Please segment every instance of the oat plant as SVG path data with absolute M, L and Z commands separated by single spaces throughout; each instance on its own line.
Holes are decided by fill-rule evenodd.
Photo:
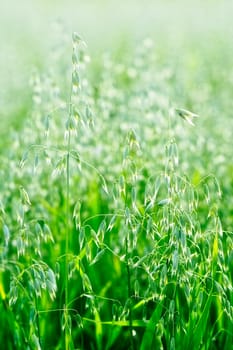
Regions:
M 206 175 L 196 154 L 201 146 L 196 144 L 195 134 L 200 130 L 200 144 L 206 135 L 199 125 L 205 121 L 192 112 L 194 103 L 190 100 L 187 108 L 173 108 L 171 101 L 176 101 L 173 71 L 157 61 L 150 41 L 146 40 L 132 58 L 119 50 L 116 60 L 107 54 L 91 74 L 84 69 L 88 60 L 84 41 L 74 32 L 72 40 L 72 67 L 57 61 L 50 64 L 46 73 L 34 71 L 30 80 L 33 106 L 21 132 L 12 137 L 12 149 L 8 157 L 1 155 L 0 227 L 2 232 L 0 243 L 0 318 L 7 349 L 75 349 L 96 350 L 199 349 L 208 350 L 231 349 L 233 340 L 232 326 L 233 322 L 232 295 L 233 240 L 231 231 L 225 229 L 225 219 L 220 209 L 224 200 L 218 177 L 211 173 Z M 213 144 L 205 146 L 212 150 Z

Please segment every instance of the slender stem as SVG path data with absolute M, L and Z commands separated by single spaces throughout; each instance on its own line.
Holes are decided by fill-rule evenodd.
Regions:
M 66 267 L 68 267 L 68 262 L 69 246 L 70 226 L 70 211 L 69 207 L 70 199 L 70 132 L 69 130 L 68 137 L 67 149 L 66 166 L 66 243 L 65 247 L 66 257 Z M 67 271 L 66 285 L 66 304 L 67 306 L 68 290 L 68 273 Z
M 72 111 L 71 110 L 71 99 L 72 93 L 70 93 L 69 113 L 68 120 L 68 126 L 67 145 L 66 168 L 66 229 L 65 252 L 65 318 L 66 322 L 65 329 L 65 350 L 69 350 L 69 325 L 68 320 L 69 316 L 69 312 L 67 308 L 69 303 L 69 284 L 68 269 L 69 261 L 68 256 L 69 258 L 70 240 L 70 157 L 71 135 L 71 131 L 69 125 L 69 119 L 70 121 Z
M 35 320 L 36 324 L 38 337 L 40 345 L 41 347 L 41 341 L 40 326 L 40 322 L 38 308 L 38 304 L 36 294 L 35 296 L 35 302 L 36 316 Z
M 132 315 L 131 296 L 132 296 L 131 289 L 131 278 L 129 261 L 128 246 L 128 237 L 126 237 L 125 240 L 125 245 L 126 261 L 127 279 L 128 298 L 129 302 L 130 302 L 129 307 L 129 321 L 130 339 L 130 350 L 134 350 L 133 333 L 133 324 Z

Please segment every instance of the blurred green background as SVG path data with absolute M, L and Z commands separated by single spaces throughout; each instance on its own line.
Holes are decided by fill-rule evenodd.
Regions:
M 149 37 L 154 40 L 156 49 L 172 60 L 176 57 L 181 60 L 184 53 L 193 51 L 197 52 L 215 45 L 224 41 L 230 46 L 232 42 L 233 32 L 232 24 L 233 2 L 228 0 L 222 1 L 196 1 L 190 2 L 177 0 L 173 1 L 166 0 L 162 1 L 147 0 L 143 1 L 129 0 L 122 1 L 110 0 L 82 0 L 77 1 L 71 0 L 65 1 L 25 0 L 18 2 L 10 0 L 0 4 L 0 82 L 1 86 L 0 93 L 0 112 L 2 124 L 1 130 L 5 132 L 12 126 L 20 125 L 21 116 L 27 113 L 25 109 L 25 100 L 30 101 L 28 83 L 32 70 L 36 67 L 43 68 L 50 64 L 49 57 L 55 45 L 62 42 L 61 31 L 64 37 L 71 36 L 71 31 L 76 31 L 82 35 L 88 45 L 88 49 L 92 57 L 97 57 L 101 51 L 113 51 L 117 46 L 138 43 L 145 37 Z M 224 57 L 228 55 L 227 49 L 225 45 L 221 55 L 224 63 Z

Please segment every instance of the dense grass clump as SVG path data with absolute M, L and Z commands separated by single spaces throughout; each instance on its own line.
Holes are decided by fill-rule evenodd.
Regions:
M 232 184 L 231 164 L 227 163 L 228 151 L 224 156 L 218 153 L 218 140 L 214 144 L 213 139 L 220 131 L 201 114 L 217 114 L 227 100 L 225 94 L 214 107 L 210 104 L 218 81 L 214 71 L 202 64 L 197 52 L 195 62 L 189 57 L 183 57 L 183 68 L 176 62 L 167 62 L 156 51 L 151 40 L 145 40 L 134 53 L 117 52 L 114 58 L 105 54 L 100 61 L 90 65 L 86 45 L 75 32 L 72 38 L 71 68 L 60 62 L 46 73 L 34 72 L 31 81 L 32 100 L 28 114 L 20 131 L 12 134 L 10 149 L 1 155 L 0 220 L 2 233 L 0 244 L 0 299 L 1 336 L 7 349 L 199 349 L 231 349 L 233 342 L 233 292 L 232 288 L 233 248 L 233 235 L 231 230 L 232 210 L 225 202 L 233 200 L 228 193 Z M 187 76 L 180 80 L 184 68 L 194 64 L 198 67 L 192 78 L 203 81 L 203 92 L 183 93 L 191 86 Z M 227 126 L 227 118 L 223 116 L 222 124 Z

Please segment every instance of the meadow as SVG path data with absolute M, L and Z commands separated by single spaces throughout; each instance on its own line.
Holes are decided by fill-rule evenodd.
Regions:
M 0 231 L 0 339 L 5 349 L 118 350 L 176 349 L 233 350 L 233 174 L 232 151 L 233 109 L 232 30 L 229 26 L 232 5 L 227 2 L 207 1 L 205 5 L 185 6 L 184 1 L 149 3 L 134 5 L 128 0 L 120 10 L 115 1 L 88 1 L 77 6 L 73 0 L 67 6 L 61 1 L 55 10 L 52 2 L 35 1 L 31 7 L 31 17 L 27 16 L 27 0 L 12 13 L 2 7 L 1 42 L 5 39 L 0 60 L 2 71 L 1 79 L 0 110 L 2 127 L 0 133 Z M 9 18 L 22 27 L 16 36 L 16 28 L 9 25 Z M 54 22 L 50 33 L 46 24 L 52 18 Z

